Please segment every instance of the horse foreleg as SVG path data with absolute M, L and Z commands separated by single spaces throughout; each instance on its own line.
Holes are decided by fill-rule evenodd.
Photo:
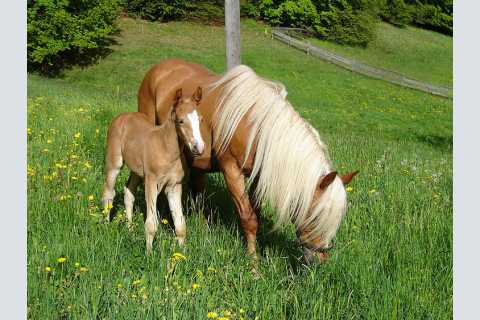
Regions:
M 232 197 L 240 218 L 241 225 L 244 231 L 247 245 L 247 253 L 256 261 L 256 236 L 258 225 L 257 215 L 251 204 L 248 194 L 245 187 L 245 177 L 238 165 L 234 161 L 230 161 L 221 164 L 226 184 L 229 191 Z
M 156 203 L 159 190 L 160 189 L 155 178 L 156 177 L 146 176 L 145 179 L 145 195 L 147 211 L 147 216 L 145 222 L 146 249 L 147 254 L 150 254 L 152 250 L 152 246 L 155 235 L 157 231 L 158 225 L 157 212 L 156 207 Z
M 169 205 L 175 227 L 175 232 L 177 240 L 180 246 L 184 246 L 186 235 L 186 225 L 182 210 L 181 198 L 182 194 L 182 184 L 176 184 L 172 186 L 167 186 L 165 192 L 166 192 Z

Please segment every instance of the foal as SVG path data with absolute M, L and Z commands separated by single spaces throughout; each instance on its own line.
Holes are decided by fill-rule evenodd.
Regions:
M 146 243 L 147 254 L 151 252 L 153 240 L 158 226 L 158 221 L 156 211 L 156 202 L 158 194 L 164 187 L 170 209 L 174 221 L 176 237 L 180 245 L 184 245 L 186 233 L 186 227 L 181 205 L 182 183 L 184 172 L 183 146 L 186 145 L 194 156 L 202 155 L 204 148 L 204 142 L 201 136 L 199 126 L 201 117 L 195 110 L 201 99 L 202 90 L 199 86 L 190 99 L 182 96 L 182 88 L 176 91 L 170 116 L 161 126 L 153 126 L 144 114 L 136 112 L 122 113 L 113 120 L 108 131 L 106 157 L 106 174 L 102 202 L 107 210 L 111 208 L 115 193 L 114 188 L 116 178 L 125 160 L 131 172 L 124 193 L 124 200 L 129 229 L 131 229 L 134 198 L 135 191 L 142 178 L 144 179 L 147 214 L 145 223 Z

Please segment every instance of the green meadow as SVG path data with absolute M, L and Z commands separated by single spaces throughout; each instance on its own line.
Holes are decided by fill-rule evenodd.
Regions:
M 400 73 L 412 78 L 434 84 L 452 87 L 453 81 L 453 42 L 451 37 L 439 33 L 410 26 L 399 28 L 386 23 L 379 23 L 376 30 L 376 38 L 366 48 L 345 46 L 339 45 L 332 42 L 324 41 L 317 39 L 309 39 L 312 43 L 331 51 L 367 64 Z
M 224 71 L 224 29 L 220 27 L 181 22 L 162 24 L 121 18 L 112 52 L 95 64 L 84 68 L 76 67 L 57 78 L 45 78 L 31 73 L 28 77 L 28 267 L 28 319 L 414 319 L 452 319 L 452 101 L 358 75 L 306 55 L 272 39 L 267 27 L 248 20 L 242 22 L 242 61 L 263 76 L 285 83 L 291 103 L 318 131 L 328 146 L 331 158 L 340 173 L 361 170 L 348 189 L 349 209 L 339 230 L 328 263 L 304 266 L 292 226 L 272 232 L 275 216 L 270 211 L 262 214 L 258 242 L 260 279 L 253 278 L 245 252 L 241 228 L 221 175 L 211 174 L 203 200 L 194 202 L 185 195 L 184 210 L 187 221 L 187 247 L 183 253 L 176 245 L 170 218 L 165 208 L 160 211 L 163 220 L 155 241 L 153 256 L 146 257 L 142 214 L 145 210 L 143 191 L 139 191 L 136 199 L 133 232 L 127 231 L 123 203 L 123 187 L 129 174 L 125 168 L 118 179 L 114 218 L 110 224 L 103 223 L 100 201 L 103 183 L 103 166 L 107 127 L 112 118 L 120 112 L 136 110 L 136 92 L 144 74 L 150 66 L 166 58 L 177 57 L 200 63 L 219 73 Z M 418 50 L 430 52 L 432 63 L 440 55 L 425 42 L 417 42 Z M 430 69 L 421 68 L 422 61 L 416 60 L 418 65 L 404 68 L 415 69 L 428 80 Z M 440 74 L 451 74 L 451 57 L 449 63 L 439 63 Z M 422 35 L 424 31 L 409 28 L 397 31 Z M 212 209 L 210 220 L 205 218 L 205 207 Z M 419 56 L 410 50 L 411 60 Z

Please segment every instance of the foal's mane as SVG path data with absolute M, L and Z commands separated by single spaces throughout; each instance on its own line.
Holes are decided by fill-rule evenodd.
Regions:
M 251 69 L 243 64 L 230 70 L 217 81 L 211 84 L 210 89 L 221 88 L 217 103 L 213 124 L 214 130 L 214 146 L 219 154 L 225 151 L 240 121 L 248 114 L 249 134 L 245 159 L 247 159 L 255 140 L 257 144 L 250 181 L 257 179 L 256 197 L 259 201 L 267 202 L 275 208 L 278 216 L 277 227 L 290 220 L 296 224 L 297 228 L 308 229 L 307 239 L 321 239 L 321 247 L 327 247 L 337 230 L 346 208 L 346 194 L 340 178 L 336 177 L 332 184 L 325 190 L 319 201 L 312 207 L 313 196 L 320 178 L 333 170 L 326 146 L 321 140 L 317 131 L 296 112 L 286 98 L 287 92 L 282 84 L 261 78 Z

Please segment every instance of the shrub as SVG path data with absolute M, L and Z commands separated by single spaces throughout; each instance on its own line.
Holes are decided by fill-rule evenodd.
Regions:
M 280 4 L 280 5 L 277 9 L 273 10 L 267 11 L 267 19 L 271 21 L 272 23 L 285 26 L 298 27 L 310 27 L 314 26 L 318 24 L 318 14 L 316 8 L 310 0 L 300 0 L 296 1 L 288 0 Z
M 201 0 L 197 1 L 181 0 L 124 0 L 124 8 L 129 15 L 152 21 L 166 21 L 186 19 L 193 20 L 198 20 L 204 23 L 223 23 L 224 19 L 224 0 Z
M 444 33 L 449 35 L 453 35 L 453 17 L 450 15 L 442 11 L 440 8 L 433 5 L 423 5 L 419 4 L 414 6 L 414 9 L 412 15 L 414 24 L 424 28 Z
M 364 11 L 359 11 L 355 12 L 352 8 L 348 7 L 342 10 L 335 7 L 332 7 L 330 11 L 325 11 L 320 14 L 320 23 L 321 27 L 317 28 L 317 32 L 324 38 L 341 44 L 345 44 L 357 46 L 365 46 L 375 38 L 375 29 L 376 21 L 374 16 Z
M 384 0 L 379 2 L 379 14 L 381 18 L 385 21 L 397 26 L 403 27 L 412 22 L 412 15 L 410 7 L 402 0 Z
M 65 65 L 70 58 L 91 60 L 93 53 L 97 54 L 99 49 L 103 48 L 107 42 L 107 37 L 116 30 L 114 23 L 118 13 L 119 5 L 118 0 L 100 0 L 96 1 L 80 0 L 39 0 L 37 1 L 28 1 L 27 6 L 27 58 L 29 70 L 38 70 L 44 73 L 55 73 Z
M 186 9 L 187 1 L 185 0 L 160 0 L 156 1 L 148 0 L 125 0 L 124 7 L 126 11 L 130 14 L 147 20 L 154 21 L 158 20 L 163 21 L 167 21 L 172 20 L 181 19 L 185 17 L 187 13 Z

